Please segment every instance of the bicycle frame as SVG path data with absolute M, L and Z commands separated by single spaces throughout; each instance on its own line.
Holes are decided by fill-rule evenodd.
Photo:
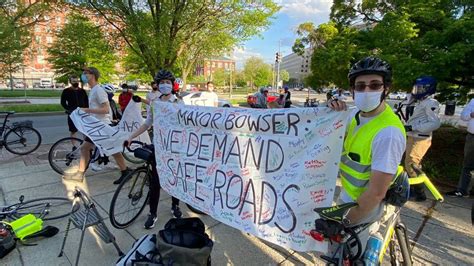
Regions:
M 2 126 L 0 128 L 0 137 L 3 141 L 3 138 L 5 134 L 10 128 L 7 124 L 8 120 L 9 122 L 8 117 L 13 113 L 5 112 L 0 112 L 0 114 L 4 113 L 7 115 L 4 118 L 4 120 Z

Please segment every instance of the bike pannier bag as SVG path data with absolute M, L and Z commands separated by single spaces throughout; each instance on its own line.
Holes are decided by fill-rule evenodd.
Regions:
M 122 256 L 116 264 L 118 266 L 124 266 L 147 265 L 173 265 L 163 263 L 162 259 L 160 254 L 156 248 L 156 234 L 150 234 L 144 236 L 137 240 L 135 242 L 132 247 L 127 253 L 126 255 Z

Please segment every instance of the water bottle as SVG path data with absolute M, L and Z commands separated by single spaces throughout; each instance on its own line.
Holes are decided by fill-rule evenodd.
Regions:
M 382 235 L 378 232 L 370 235 L 367 244 L 363 259 L 366 266 L 372 266 L 379 265 L 379 256 L 382 248 L 383 240 Z

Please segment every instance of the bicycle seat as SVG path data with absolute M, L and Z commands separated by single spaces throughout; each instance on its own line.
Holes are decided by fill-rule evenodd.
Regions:
M 358 205 L 355 201 L 351 203 L 347 203 L 339 205 L 327 207 L 319 208 L 315 208 L 314 211 L 319 214 L 320 218 L 336 221 L 342 221 L 343 216 L 347 213 L 348 210 Z

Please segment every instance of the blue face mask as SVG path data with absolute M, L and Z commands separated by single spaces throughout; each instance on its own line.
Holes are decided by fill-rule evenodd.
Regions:
M 81 80 L 84 84 L 88 83 L 88 78 L 86 74 L 84 72 L 81 76 Z

